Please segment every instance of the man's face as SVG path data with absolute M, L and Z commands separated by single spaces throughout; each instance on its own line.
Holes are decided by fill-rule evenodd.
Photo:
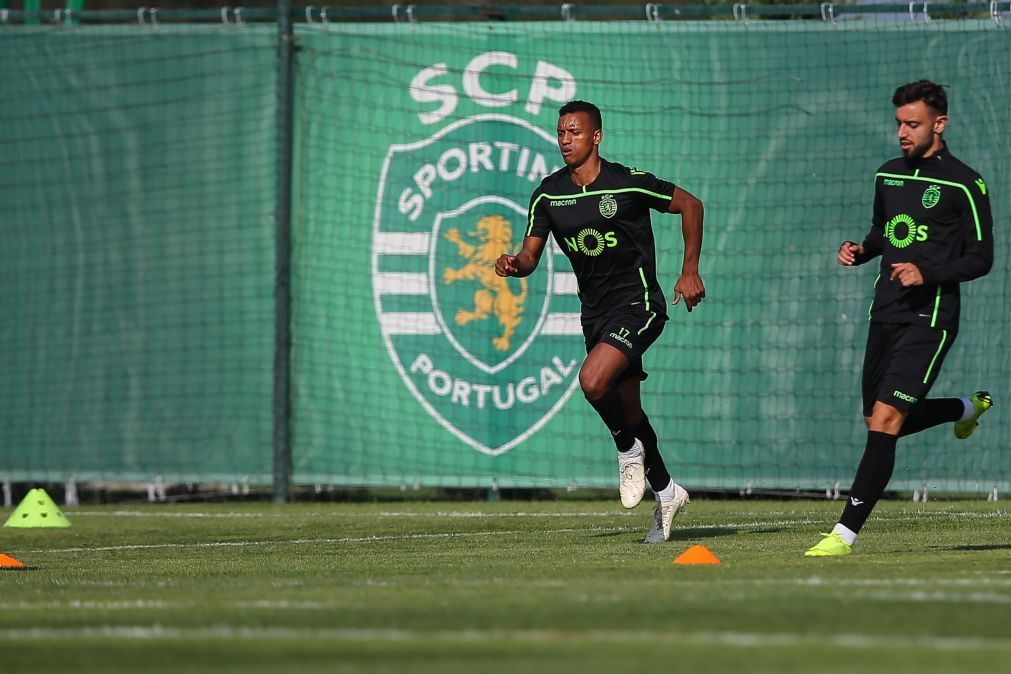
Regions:
M 897 126 L 897 136 L 903 155 L 908 158 L 918 158 L 938 150 L 942 147 L 941 135 L 947 122 L 947 116 L 938 113 L 921 101 L 918 101 L 896 108 L 895 118 Z
M 563 115 L 559 119 L 557 127 L 557 141 L 563 160 L 568 167 L 575 168 L 581 166 L 591 155 L 594 151 L 595 147 L 600 141 L 602 134 L 600 130 L 594 130 L 589 114 L 582 112 L 576 112 Z

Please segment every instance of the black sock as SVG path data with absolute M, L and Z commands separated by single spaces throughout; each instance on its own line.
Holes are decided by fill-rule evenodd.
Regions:
M 633 429 L 634 436 L 642 442 L 644 449 L 644 458 L 646 477 L 654 493 L 658 493 L 669 485 L 671 478 L 658 448 L 658 438 L 645 413 L 642 419 Z
M 945 398 L 941 399 L 924 399 L 913 406 L 900 431 L 899 437 L 904 437 L 941 424 L 958 421 L 962 416 L 965 410 L 962 400 L 958 398 Z
M 866 448 L 850 490 L 850 496 L 839 522 L 854 532 L 858 532 L 882 495 L 894 470 L 897 436 L 875 431 L 868 431 Z
M 588 401 L 595 409 L 610 431 L 618 451 L 628 451 L 633 446 L 635 438 L 631 430 L 627 427 L 621 398 L 616 388 L 610 387 L 600 399 Z

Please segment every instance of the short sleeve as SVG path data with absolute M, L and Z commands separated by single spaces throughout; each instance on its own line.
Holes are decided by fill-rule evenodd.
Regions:
M 633 168 L 629 170 L 630 185 L 636 189 L 642 203 L 649 208 L 662 212 L 667 212 L 676 187 L 673 183 L 662 179 L 649 172 Z
M 548 205 L 545 192 L 540 187 L 532 194 L 528 212 L 528 218 L 525 236 L 532 236 L 546 239 L 550 232 L 550 220 L 548 214 Z

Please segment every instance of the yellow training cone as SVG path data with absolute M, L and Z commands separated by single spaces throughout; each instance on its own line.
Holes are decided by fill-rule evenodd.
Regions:
M 5 527 L 31 528 L 50 528 L 69 527 L 70 523 L 46 492 L 40 487 L 29 491 L 25 497 L 4 524 Z

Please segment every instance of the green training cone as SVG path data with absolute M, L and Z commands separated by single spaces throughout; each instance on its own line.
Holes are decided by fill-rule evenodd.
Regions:
M 32 528 L 50 528 L 69 527 L 70 523 L 46 492 L 40 487 L 29 491 L 25 497 L 3 525 L 7 527 Z

